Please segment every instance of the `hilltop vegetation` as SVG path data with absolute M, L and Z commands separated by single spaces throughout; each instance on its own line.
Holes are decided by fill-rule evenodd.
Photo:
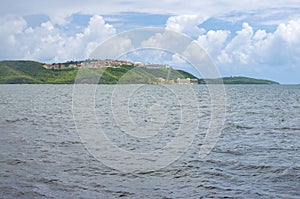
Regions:
M 226 77 L 214 79 L 199 79 L 198 83 L 199 82 L 201 84 L 218 84 L 222 83 L 227 84 L 279 84 L 279 83 L 274 81 L 261 79 L 250 78 L 248 77 L 235 76 L 231 77 Z
M 138 83 L 148 83 L 152 84 L 159 83 L 176 83 L 177 78 L 183 79 L 188 78 L 193 79 L 197 79 L 196 77 L 184 71 L 171 69 L 172 68 L 157 68 L 137 67 L 124 64 L 118 67 L 92 68 L 88 68 L 80 69 L 76 68 L 54 69 L 45 69 L 42 63 L 31 61 L 0 61 L 0 84 L 73 84 L 76 79 L 76 83 L 98 83 L 102 84 L 131 83 L 133 84 Z M 228 84 L 279 84 L 273 81 L 237 76 L 239 77 L 226 77 L 215 79 L 198 79 L 198 84 L 217 84 L 221 83 Z M 161 81 L 166 79 L 170 82 Z
M 30 61 L 0 61 L 0 83 L 3 84 L 73 84 L 76 78 L 76 83 L 88 83 L 98 81 L 98 83 L 106 84 L 127 83 L 153 83 L 158 82 L 158 78 L 164 78 L 168 77 L 168 79 L 186 78 L 197 79 L 192 75 L 183 71 L 166 68 L 152 68 L 136 67 L 128 65 L 123 65 L 119 67 L 96 68 L 76 69 L 75 68 L 59 69 L 52 70 L 43 68 L 43 64 L 38 62 Z M 78 71 L 80 75 L 77 76 Z
M 76 70 L 48 70 L 43 68 L 42 63 L 31 61 L 0 61 L 0 83 L 5 84 L 40 84 L 47 83 L 51 84 L 60 83 L 73 83 L 76 75 Z

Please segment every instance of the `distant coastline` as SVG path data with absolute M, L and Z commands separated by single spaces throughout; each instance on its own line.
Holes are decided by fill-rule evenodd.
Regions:
M 200 79 L 187 72 L 170 68 L 166 65 L 156 64 L 143 64 L 139 62 L 132 63 L 127 61 L 113 60 L 108 59 L 106 60 L 95 60 L 73 61 L 62 63 L 48 64 L 32 61 L 0 61 L 0 84 L 63 84 L 86 83 L 93 83 L 96 81 L 100 84 L 164 84 L 280 84 L 277 82 L 268 80 L 237 76 L 212 79 Z M 83 72 L 78 78 L 77 74 L 80 68 Z

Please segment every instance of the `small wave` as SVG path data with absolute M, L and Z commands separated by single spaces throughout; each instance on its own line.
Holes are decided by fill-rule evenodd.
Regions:
M 26 161 L 17 159 L 14 159 L 6 161 L 6 164 L 11 165 L 15 165 L 22 164 L 26 163 Z
M 229 123 L 227 128 L 240 129 L 253 129 L 253 127 L 241 125 L 237 124 Z
M 104 191 L 113 195 L 115 195 L 119 197 L 131 197 L 135 194 L 130 192 L 124 191 L 118 191 L 106 190 Z
M 42 178 L 37 181 L 42 183 L 49 184 L 57 184 L 62 181 L 59 180 L 57 179 L 50 179 Z
M 296 131 L 300 131 L 300 128 L 294 127 L 283 127 L 279 128 L 274 128 L 274 130 L 287 130 Z
M 19 118 L 15 119 L 8 119 L 4 120 L 8 123 L 11 123 L 24 122 L 30 121 L 29 118 Z
M 234 155 L 243 155 L 246 153 L 244 151 L 240 150 L 219 150 L 215 149 L 214 152 L 219 153 L 229 154 Z
M 251 169 L 256 170 L 275 170 L 273 171 L 277 170 L 277 168 L 269 165 L 262 165 L 246 164 L 247 165 L 241 164 L 237 164 L 233 166 L 235 167 L 234 168 L 238 170 L 249 170 L 247 169 L 253 170 Z
M 236 125 L 235 128 L 240 129 L 252 129 L 253 127 L 246 126 Z

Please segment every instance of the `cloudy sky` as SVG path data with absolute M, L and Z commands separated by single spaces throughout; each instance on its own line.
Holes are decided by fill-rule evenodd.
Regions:
M 113 0 L 109 1 L 97 0 L 54 0 L 50 1 L 38 0 L 12 0 L 8 1 L 1 1 L 0 12 L 0 60 L 24 59 L 33 60 L 49 63 L 88 58 L 91 52 L 105 40 L 119 33 L 137 28 L 148 27 L 159 27 L 179 32 L 188 36 L 198 43 L 209 55 L 223 76 L 241 75 L 259 78 L 264 78 L 286 83 L 300 84 L 300 0 L 245 0 L 241 1 L 231 0 L 191 0 L 187 1 L 175 0 L 162 0 L 158 1 L 140 0 Z

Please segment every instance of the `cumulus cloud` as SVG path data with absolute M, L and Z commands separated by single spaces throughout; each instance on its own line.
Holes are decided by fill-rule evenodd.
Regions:
M 228 61 L 231 62 L 246 64 L 250 62 L 251 57 L 251 53 L 253 49 L 252 41 L 253 33 L 253 28 L 247 23 L 243 23 L 243 27 L 241 31 L 237 31 L 237 35 L 229 42 L 223 52 L 224 53 L 230 52 L 228 53 L 230 53 Z
M 190 38 L 186 37 L 179 33 L 173 31 L 167 30 L 166 31 L 162 31 L 164 32 L 154 34 L 153 36 L 146 40 L 141 43 L 141 47 L 146 48 L 158 48 L 168 50 L 170 50 L 174 52 L 182 52 L 184 51 L 186 46 L 189 44 L 190 40 Z
M 122 36 L 118 35 L 118 36 L 111 38 L 102 43 L 101 44 L 100 46 L 96 45 L 99 46 L 90 54 L 89 58 L 98 59 L 119 59 L 118 57 L 129 52 L 134 49 L 131 39 L 123 35 Z
M 184 33 L 190 36 L 197 36 L 206 31 L 203 29 L 201 29 L 197 26 L 204 22 L 207 18 L 207 17 L 199 15 L 180 15 L 178 16 L 173 16 L 168 18 L 166 25 L 166 29 L 172 30 L 178 32 Z
M 197 41 L 202 48 L 207 51 L 214 61 L 219 65 L 231 65 L 240 66 L 245 65 L 250 67 L 261 66 L 278 66 L 283 65 L 296 66 L 300 66 L 299 52 L 300 54 L 300 39 L 298 35 L 300 35 L 300 19 L 298 20 L 292 20 L 285 24 L 279 24 L 274 32 L 268 32 L 265 30 L 260 29 L 255 31 L 253 27 L 247 23 L 243 23 L 242 28 L 234 34 L 227 30 L 208 31 L 207 33 L 199 36 Z
M 199 36 L 197 40 L 197 42 L 210 56 L 214 57 L 219 54 L 222 49 L 223 49 L 228 38 L 228 36 L 232 33 L 228 30 L 221 30 L 213 31 L 215 30 L 211 30 L 204 34 Z
M 24 19 L 20 18 L 19 19 L 15 19 L 10 21 L 5 22 L 4 24 L 0 25 L 0 43 L 2 47 L 0 49 L 0 55 L 3 57 L 7 58 L 13 55 L 21 56 L 20 49 L 21 46 L 18 46 L 18 37 L 22 35 L 23 32 L 27 25 L 26 21 Z M 9 48 L 8 47 L 10 46 L 17 47 L 17 49 Z
M 72 54 L 73 55 L 69 55 L 69 57 L 73 56 L 73 59 L 77 57 L 85 58 L 89 56 L 96 48 L 101 42 L 115 34 L 116 34 L 116 30 L 115 29 L 112 25 L 105 23 L 104 19 L 100 16 L 96 15 L 92 17 L 91 17 L 88 25 L 84 30 L 82 33 L 79 33 L 72 37 L 68 40 L 67 48 L 71 50 Z
M 106 23 L 101 16 L 96 15 L 91 17 L 88 26 L 84 29 L 82 33 L 74 34 L 76 35 L 67 36 L 64 31 L 59 28 L 50 21 L 48 21 L 35 28 L 28 27 L 25 20 L 21 18 L 5 23 L 0 26 L 0 43 L 2 47 L 0 53 L 2 59 L 29 59 L 45 61 L 64 61 L 74 59 L 81 59 L 85 58 L 104 40 L 116 33 L 116 31 L 114 27 Z
M 257 44 L 259 55 L 264 63 L 269 63 L 273 65 L 281 65 L 300 66 L 300 60 L 299 56 L 300 52 L 300 37 L 299 39 L 300 31 L 300 19 L 296 20 L 290 20 L 287 24 L 283 24 L 283 23 L 279 25 L 274 33 L 270 33 L 262 40 Z

